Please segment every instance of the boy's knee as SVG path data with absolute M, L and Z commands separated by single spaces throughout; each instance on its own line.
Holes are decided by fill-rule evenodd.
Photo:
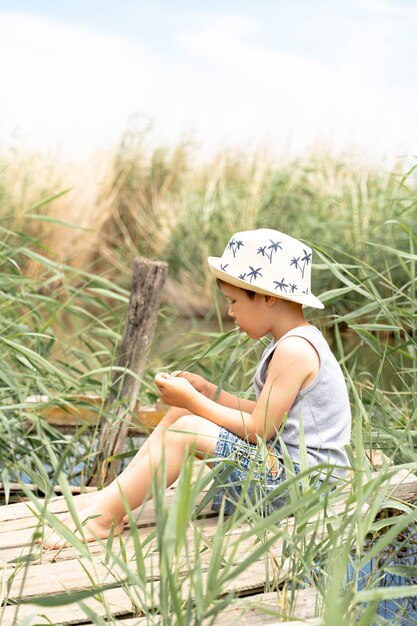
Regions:
M 217 435 L 218 427 L 202 417 L 191 414 L 187 414 L 178 418 L 167 430 L 166 434 L 174 446 L 182 446 L 189 452 L 193 449 L 198 458 L 202 458 L 206 454 L 213 454 Z
M 201 422 L 202 421 L 200 417 L 191 414 L 187 414 L 180 417 L 174 422 L 170 428 L 173 432 L 178 431 L 182 434 L 197 434 L 200 432 Z

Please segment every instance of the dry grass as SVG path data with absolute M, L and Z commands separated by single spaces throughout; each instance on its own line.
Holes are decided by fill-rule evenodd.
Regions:
M 0 213 L 11 230 L 24 232 L 41 240 L 47 256 L 79 268 L 98 272 L 127 287 L 133 258 L 139 255 L 168 260 L 170 269 L 165 299 L 179 306 L 182 313 L 205 314 L 211 299 L 212 280 L 206 265 L 208 254 L 220 254 L 230 234 L 239 230 L 266 226 L 286 231 L 319 247 L 337 248 L 359 258 L 370 252 L 365 243 L 371 241 L 402 246 L 406 240 L 406 235 L 387 222 L 400 219 L 411 224 L 416 215 L 415 182 L 408 179 L 407 186 L 397 186 L 402 175 L 400 167 L 390 174 L 348 159 L 338 159 L 328 154 L 309 154 L 302 160 L 278 164 L 265 151 L 252 155 L 223 152 L 206 164 L 197 163 L 192 148 L 182 143 L 172 149 L 148 146 L 145 135 L 127 133 L 113 154 L 99 155 L 88 163 L 79 165 L 47 162 L 32 156 L 6 155 L 3 160 L 7 164 L 0 173 Z M 318 293 L 335 287 L 337 283 L 317 273 L 315 287 Z M 375 248 L 368 263 L 384 268 L 384 255 Z M 35 213 L 53 218 L 53 222 L 39 221 L 27 216 Z M 66 193 L 49 203 L 42 203 L 46 198 L 67 189 Z M 80 227 L 70 229 L 59 221 Z

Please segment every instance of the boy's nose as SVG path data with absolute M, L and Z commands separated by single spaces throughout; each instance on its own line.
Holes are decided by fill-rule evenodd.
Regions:
M 228 310 L 228 315 L 233 318 L 235 317 L 235 314 L 233 310 L 233 304 L 230 304 Z

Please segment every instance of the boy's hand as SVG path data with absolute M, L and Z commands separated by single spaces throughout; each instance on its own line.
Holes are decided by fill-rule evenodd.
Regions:
M 192 398 L 197 392 L 191 383 L 182 376 L 175 376 L 165 373 L 160 373 L 155 376 L 154 381 L 158 389 L 162 402 L 169 405 L 187 409 Z
M 210 395 L 209 384 L 207 380 L 201 376 L 197 374 L 191 372 L 185 371 L 178 370 L 180 371 L 174 371 L 172 374 L 173 377 L 182 377 L 186 379 L 197 391 L 207 397 Z

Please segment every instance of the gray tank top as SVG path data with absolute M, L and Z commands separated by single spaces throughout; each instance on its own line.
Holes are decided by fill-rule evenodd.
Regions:
M 316 327 L 310 325 L 297 327 L 291 330 L 277 341 L 273 341 L 264 351 L 253 380 L 257 399 L 261 393 L 267 376 L 268 367 L 275 349 L 279 343 L 291 336 L 303 337 L 317 350 L 320 361 L 320 368 L 316 377 L 309 386 L 299 391 L 293 404 L 288 413 L 281 436 L 291 457 L 295 462 L 299 462 L 299 423 L 302 419 L 308 458 L 309 467 L 323 462 L 343 466 L 350 465 L 344 447 L 350 443 L 351 429 L 351 416 L 348 393 L 342 371 L 325 338 Z M 336 467 L 333 472 L 333 476 L 343 476 L 346 470 Z

